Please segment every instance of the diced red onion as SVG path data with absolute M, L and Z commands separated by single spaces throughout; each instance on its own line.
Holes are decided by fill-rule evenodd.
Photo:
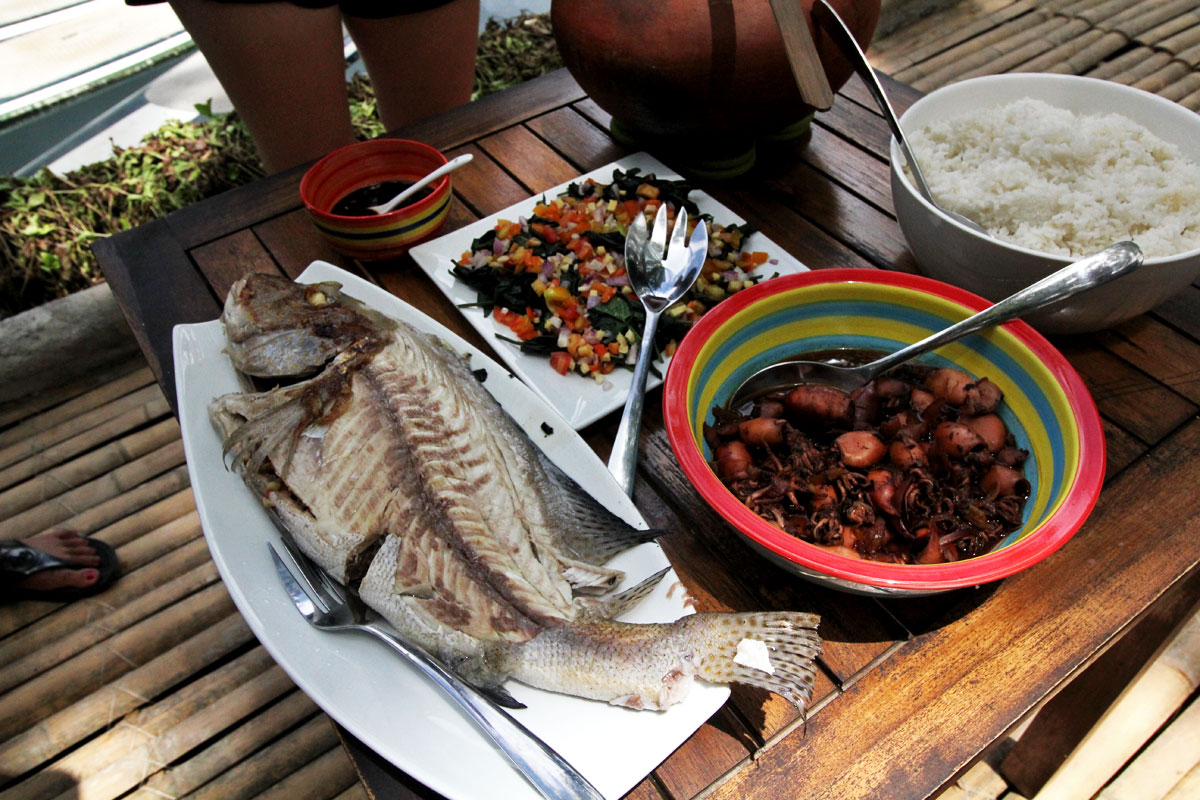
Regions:
M 607 279 L 606 282 L 609 286 L 620 287 L 630 285 L 630 280 L 628 275 L 622 275 L 620 276 L 614 276 Z
M 499 239 L 495 239 L 493 245 L 492 250 L 494 255 L 502 255 L 508 248 L 509 240 Z
M 589 294 L 586 303 L 586 308 L 591 309 L 598 305 L 601 301 L 601 296 L 598 294 Z

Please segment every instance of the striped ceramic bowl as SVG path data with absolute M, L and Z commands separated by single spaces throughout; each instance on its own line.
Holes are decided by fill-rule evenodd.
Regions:
M 1096 406 L 1074 369 L 1043 337 L 1020 321 L 961 339 L 919 359 L 929 366 L 954 366 L 978 378 L 986 377 L 1000 386 L 1005 398 L 1000 412 L 1019 446 L 1030 453 L 1024 472 L 1032 487 L 1022 526 L 986 555 L 953 563 L 930 565 L 896 565 L 850 558 L 792 537 L 747 509 L 718 479 L 709 465 L 712 455 L 702 436 L 702 425 L 744 380 L 759 369 L 806 352 L 846 348 L 890 351 L 919 340 L 991 304 L 977 296 L 928 278 L 884 271 L 829 269 L 776 278 L 732 296 L 700 319 L 671 360 L 664 387 L 664 416 L 669 439 L 683 470 L 706 501 L 757 550 L 779 565 L 802 576 L 840 589 L 875 595 L 928 594 L 998 580 L 1038 562 L 1059 548 L 1080 527 L 1098 498 L 1105 467 L 1105 443 Z
M 424 143 L 400 139 L 381 138 L 348 145 L 330 153 L 311 167 L 300 182 L 300 195 L 316 227 L 339 253 L 358 259 L 371 260 L 397 258 L 413 246 L 435 234 L 446 222 L 452 201 L 450 176 L 446 175 L 434 185 L 432 193 L 414 202 L 381 215 L 347 216 L 331 213 L 334 206 L 350 193 L 364 187 L 389 181 L 415 181 L 446 163 L 447 159 L 440 151 Z

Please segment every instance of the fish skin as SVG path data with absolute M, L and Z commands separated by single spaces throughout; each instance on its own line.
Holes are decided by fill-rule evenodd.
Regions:
M 247 485 L 275 505 L 300 546 L 322 566 L 358 586 L 361 597 L 407 637 L 454 665 L 465 678 L 486 689 L 512 678 L 543 688 L 640 709 L 661 709 L 682 700 L 695 679 L 745 683 L 778 692 L 803 710 L 811 693 L 820 646 L 815 615 L 794 612 L 700 613 L 669 623 L 638 625 L 613 620 L 652 589 L 661 573 L 620 594 L 607 593 L 624 575 L 603 565 L 612 556 L 661 532 L 636 530 L 598 503 L 550 462 L 471 374 L 463 360 L 442 342 L 366 308 L 331 282 L 305 287 L 280 277 L 251 273 L 232 287 L 223 317 L 235 366 L 278 377 L 321 370 L 314 378 L 261 393 L 227 395 L 214 401 L 209 411 Z M 740 644 L 754 641 L 769 670 L 737 657 Z M 281 345 L 299 351 L 279 355 Z

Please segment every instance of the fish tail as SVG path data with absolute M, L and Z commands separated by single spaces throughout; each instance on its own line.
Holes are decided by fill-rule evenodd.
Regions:
M 820 642 L 816 629 L 820 619 L 817 615 L 794 612 L 758 612 L 754 613 L 699 613 L 677 621 L 686 639 L 695 645 L 693 660 L 699 677 L 718 683 L 741 683 L 765 689 L 780 695 L 802 710 L 810 700 L 816 673 L 815 660 L 821 652 Z
M 494 672 L 542 688 L 594 699 L 635 709 L 664 709 L 685 699 L 695 677 L 715 683 L 742 683 L 776 692 L 803 711 L 811 697 L 820 646 L 816 631 L 818 616 L 793 612 L 763 612 L 759 613 L 697 613 L 670 623 L 634 624 L 610 621 L 578 621 L 545 630 L 533 639 L 492 654 Z

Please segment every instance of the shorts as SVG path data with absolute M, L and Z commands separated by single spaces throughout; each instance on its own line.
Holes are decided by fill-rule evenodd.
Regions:
M 293 5 L 303 8 L 316 9 L 337 6 L 345 16 L 373 19 L 383 19 L 426 11 L 449 4 L 453 0 L 404 0 L 389 2 L 382 2 L 376 0 L 285 0 Z M 265 2 L 272 2 L 276 0 L 215 0 L 215 2 L 233 4 L 257 4 Z M 166 0 L 125 0 L 127 5 L 145 5 L 166 2 Z

